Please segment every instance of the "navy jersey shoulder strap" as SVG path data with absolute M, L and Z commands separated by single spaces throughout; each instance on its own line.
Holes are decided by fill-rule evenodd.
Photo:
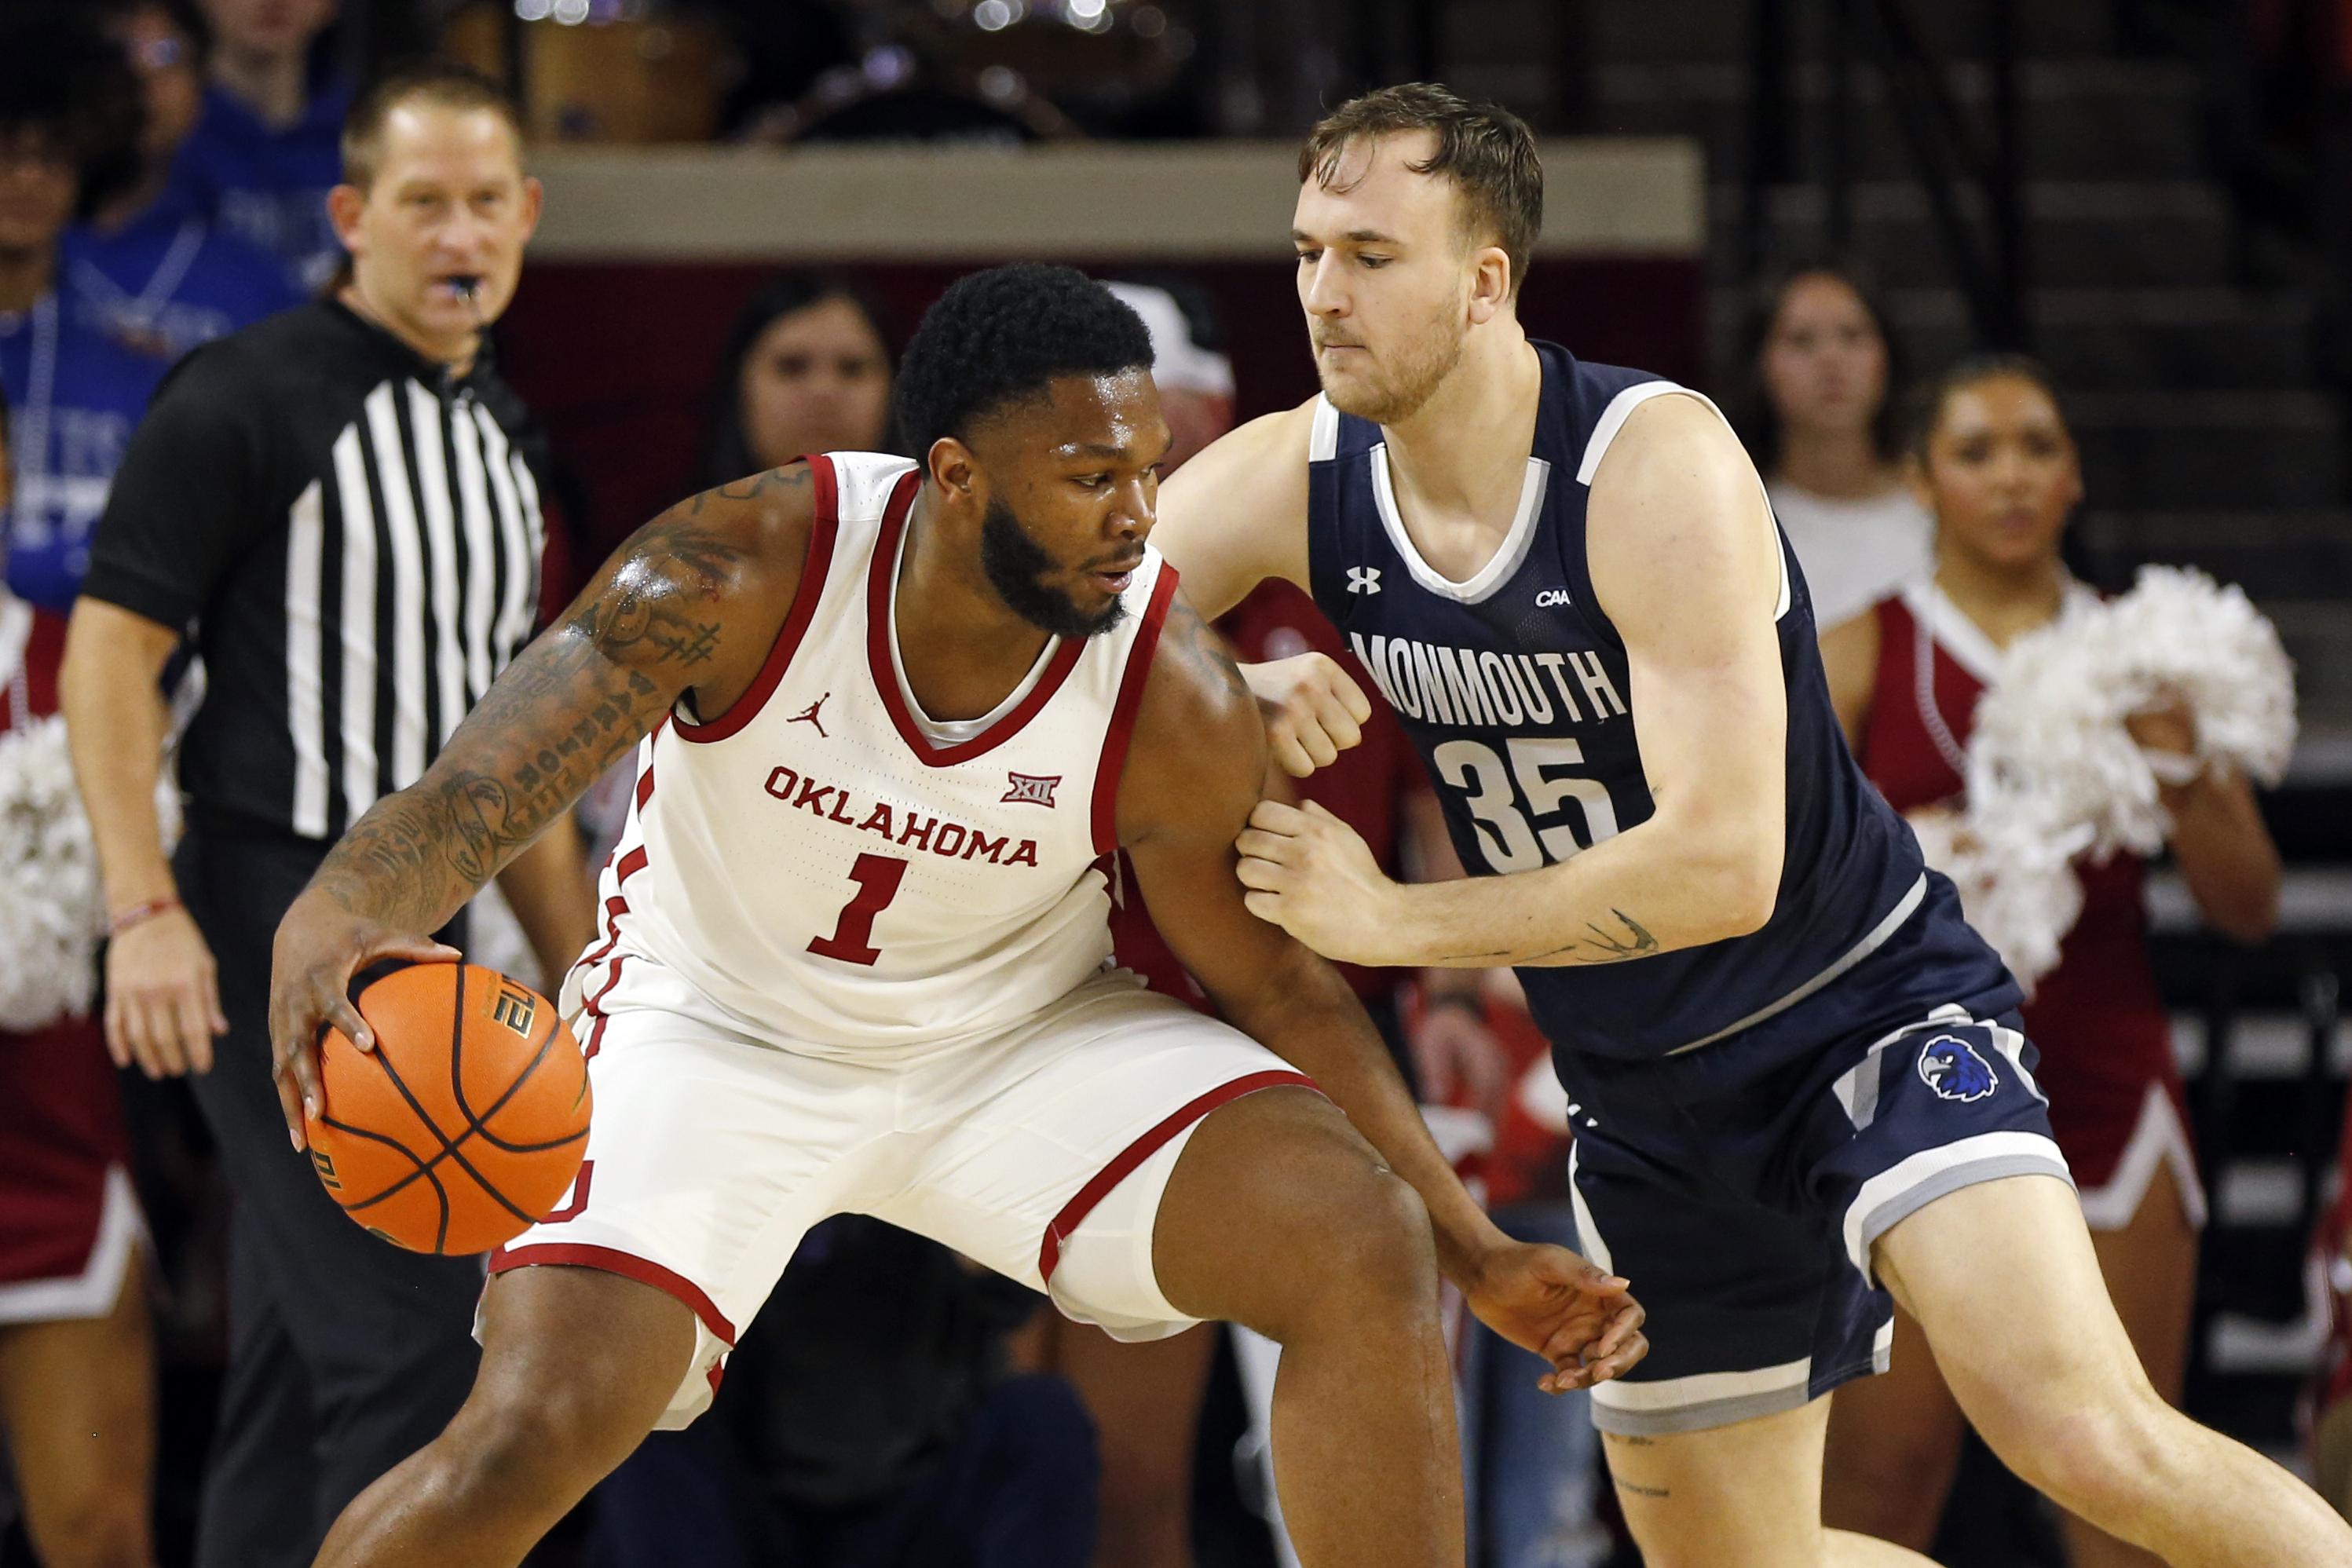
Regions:
M 1349 572 L 1364 572 L 1367 562 L 1384 561 L 1391 552 L 1374 507 L 1369 504 L 1371 482 L 1368 456 L 1381 439 L 1377 423 L 1341 413 L 1319 393 L 1314 402 L 1308 456 L 1309 480 L 1308 551 L 1310 592 L 1320 609 L 1335 624 L 1344 626 L 1348 609 Z

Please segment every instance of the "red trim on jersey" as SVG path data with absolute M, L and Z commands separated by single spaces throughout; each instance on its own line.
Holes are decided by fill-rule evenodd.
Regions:
M 1129 653 L 1097 766 L 1092 804 L 1093 844 L 1098 854 L 1110 854 L 1118 849 L 1116 821 L 1117 796 L 1158 642 L 1179 580 L 1177 570 L 1163 559 L 1150 599 Z
M 511 1249 L 500 1248 L 490 1256 L 487 1271 L 494 1275 L 522 1267 L 551 1265 L 584 1267 L 618 1274 L 665 1291 L 689 1307 L 706 1326 L 731 1349 L 738 1338 L 733 1326 L 698 1285 L 661 1265 L 614 1248 L 579 1243 L 542 1243 Z
M 901 737 L 920 763 L 933 768 L 952 766 L 982 755 L 1017 736 L 1056 693 L 1080 661 L 1086 639 L 1060 638 L 1041 677 L 1030 693 L 1005 716 L 972 738 L 944 747 L 935 747 L 916 724 L 903 694 L 889 644 L 889 622 L 895 565 L 908 508 L 895 498 L 877 538 L 869 570 L 867 641 L 870 674 L 886 709 Z M 903 494 L 911 501 L 911 487 Z
M 1265 1088 L 1291 1085 L 1318 1088 L 1311 1077 L 1295 1071 L 1269 1070 L 1234 1079 L 1195 1098 L 1139 1137 L 1100 1170 L 1067 1202 L 1048 1226 L 1040 1245 L 1039 1270 L 1042 1279 L 1050 1284 L 1066 1241 L 1104 1197 L 1154 1153 L 1179 1134 L 1224 1104 Z
M 813 455 L 806 458 L 815 490 L 815 510 L 812 535 L 799 585 L 786 619 L 752 685 L 721 716 L 698 725 L 677 718 L 674 728 L 682 738 L 698 744 L 716 743 L 736 735 L 756 716 L 779 685 L 822 600 L 835 550 L 838 530 L 837 477 L 828 456 Z

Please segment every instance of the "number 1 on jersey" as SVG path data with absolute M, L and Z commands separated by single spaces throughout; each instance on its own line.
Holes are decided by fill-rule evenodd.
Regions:
M 894 900 L 909 862 L 904 859 L 861 852 L 850 871 L 850 879 L 858 884 L 858 892 L 842 910 L 833 935 L 811 940 L 807 951 L 860 966 L 874 966 L 881 954 L 869 943 L 876 916 Z

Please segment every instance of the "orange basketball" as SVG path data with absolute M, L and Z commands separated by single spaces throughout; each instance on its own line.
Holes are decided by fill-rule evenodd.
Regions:
M 585 1061 L 551 1001 L 495 971 L 468 964 L 422 964 L 401 969 L 366 987 L 356 1004 L 376 1035 L 377 1050 L 362 1053 L 341 1030 L 330 1030 L 320 1049 L 323 1113 L 306 1119 L 312 1162 L 330 1194 L 357 1223 L 394 1244 L 418 1252 L 458 1255 L 480 1252 L 511 1240 L 551 1210 L 570 1188 L 585 1148 L 592 1103 Z

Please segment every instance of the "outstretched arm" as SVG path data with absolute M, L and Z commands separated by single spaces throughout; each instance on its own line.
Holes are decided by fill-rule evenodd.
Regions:
M 1692 398 L 1668 395 L 1641 404 L 1601 461 L 1589 498 L 1587 549 L 1595 591 L 1627 648 L 1640 754 L 1655 810 L 1652 818 L 1560 863 L 1524 873 L 1452 883 L 1399 884 L 1387 880 L 1355 833 L 1322 809 L 1262 803 L 1240 842 L 1251 908 L 1327 956 L 1378 967 L 1608 964 L 1740 936 L 1761 927 L 1775 905 L 1784 849 L 1786 695 L 1773 613 L 1780 580 L 1779 547 L 1753 467 L 1718 415 Z
M 1487 1322 L 1554 1364 L 1544 1386 L 1557 1392 L 1606 1379 L 1630 1367 L 1647 1348 L 1626 1286 L 1561 1249 L 1528 1246 L 1505 1237 L 1467 1194 L 1434 1143 L 1360 1001 L 1328 963 L 1244 907 L 1231 842 L 1255 803 L 1264 774 L 1265 741 L 1249 694 L 1213 633 L 1180 598 L 1171 606 L 1119 794 L 1118 831 L 1161 934 L 1231 1022 L 1315 1079 L 1396 1173 L 1416 1189 L 1431 1217 L 1442 1267 Z
M 748 690 L 780 628 L 797 586 L 813 511 L 806 469 L 795 465 L 682 502 L 638 532 L 608 562 L 564 615 L 504 671 L 417 783 L 377 802 L 331 851 L 278 927 L 272 970 L 271 1030 L 280 1098 L 299 1147 L 303 1105 L 319 1103 L 315 1043 L 324 1025 L 340 1028 L 364 1051 L 374 1039 L 345 996 L 351 976 L 380 957 L 451 958 L 426 938 L 579 799 L 600 774 L 690 693 L 700 714 L 715 717 Z

